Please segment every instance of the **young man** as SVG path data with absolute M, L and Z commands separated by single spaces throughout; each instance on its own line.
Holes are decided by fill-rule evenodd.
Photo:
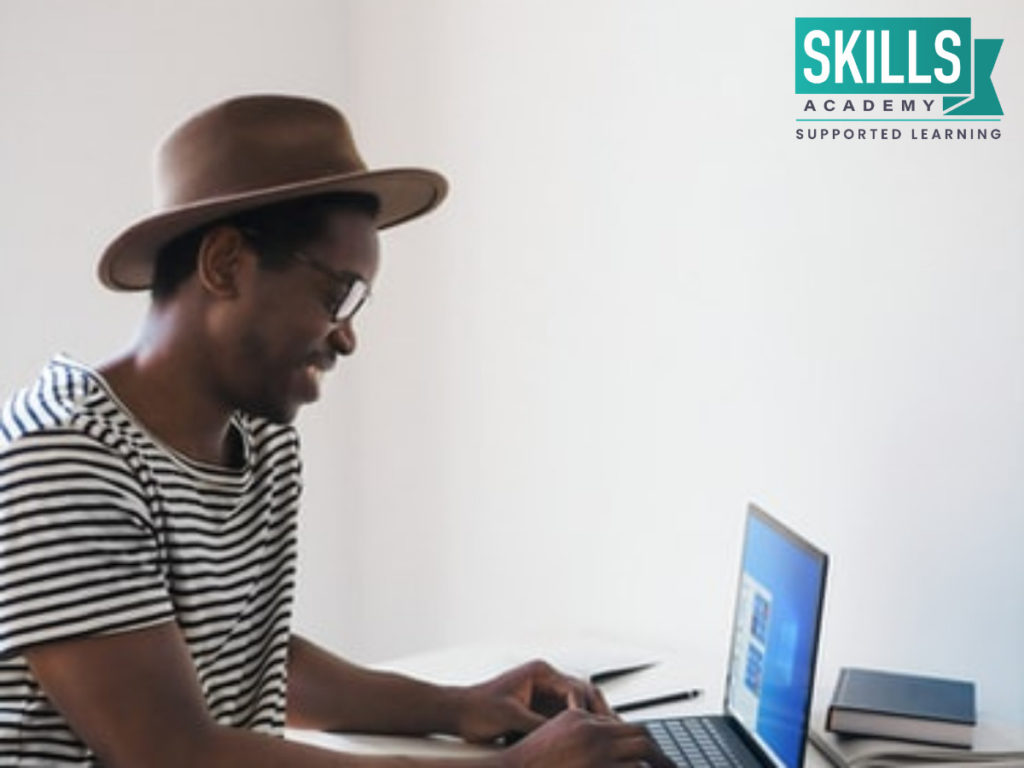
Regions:
M 286 723 L 307 728 L 412 734 L 447 733 L 486 743 L 511 732 L 528 734 L 519 744 L 471 764 L 493 766 L 585 766 L 665 764 L 643 730 L 614 719 L 596 690 L 535 662 L 473 687 L 442 687 L 354 666 L 289 631 L 300 482 L 297 443 L 291 422 L 300 407 L 318 399 L 320 377 L 357 346 L 352 321 L 372 287 L 379 261 L 377 230 L 422 215 L 442 201 L 447 185 L 439 174 L 419 169 L 366 170 L 342 115 L 323 102 L 282 96 L 254 96 L 225 101 L 189 119 L 166 139 L 158 155 L 156 212 L 124 231 L 101 256 L 100 279 L 113 290 L 151 289 L 152 301 L 138 338 L 128 351 L 95 369 L 58 356 L 33 385 L 11 398 L 0 414 L 0 763 L 25 765 L 186 766 L 332 766 L 442 764 L 437 761 L 373 758 L 321 751 L 277 738 Z

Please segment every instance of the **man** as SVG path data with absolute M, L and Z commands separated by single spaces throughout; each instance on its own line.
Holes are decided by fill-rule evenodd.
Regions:
M 320 377 L 357 346 L 352 321 L 371 289 L 379 263 L 377 230 L 417 217 L 438 205 L 447 191 L 443 177 L 422 169 L 366 170 L 342 115 L 322 102 L 278 95 L 232 99 L 194 116 L 169 135 L 158 154 L 156 211 L 121 234 L 100 257 L 99 278 L 113 290 L 151 289 L 152 301 L 140 333 L 128 351 L 95 369 L 59 356 L 0 412 L 0 763 L 21 765 L 190 766 L 383 766 L 439 763 L 363 757 L 322 751 L 277 738 L 285 724 L 320 729 L 418 734 L 448 733 L 484 743 L 516 732 L 527 737 L 475 765 L 552 767 L 664 763 L 642 729 L 614 719 L 596 690 L 535 662 L 474 687 L 443 687 L 356 667 L 289 630 L 300 479 L 296 436 L 290 424 L 300 406 L 318 399 Z

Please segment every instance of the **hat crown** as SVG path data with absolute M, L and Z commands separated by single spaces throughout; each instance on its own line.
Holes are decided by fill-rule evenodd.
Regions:
M 308 196 L 355 193 L 374 196 L 380 204 L 375 220 L 378 230 L 408 221 L 433 209 L 447 196 L 447 179 L 433 170 L 405 167 L 368 170 L 357 151 L 348 123 L 340 112 L 330 105 L 310 98 L 280 95 L 252 95 L 234 98 L 211 107 L 180 124 L 159 144 L 153 169 L 154 207 L 150 214 L 121 232 L 102 253 L 98 267 L 99 280 L 114 290 L 139 290 L 151 285 L 155 260 L 162 247 L 184 233 L 250 209 Z
M 321 178 L 362 172 L 367 169 L 356 148 L 349 126 L 343 115 L 328 104 L 300 97 L 261 95 L 237 98 L 224 102 L 194 116 L 173 130 L 159 147 L 154 178 L 154 201 L 156 210 L 165 210 L 252 192 L 302 183 Z

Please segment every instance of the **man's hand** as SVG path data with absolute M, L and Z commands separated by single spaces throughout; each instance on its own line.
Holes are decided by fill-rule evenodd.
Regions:
M 607 768 L 626 766 L 652 768 L 674 768 L 674 764 L 662 753 L 642 726 L 623 722 L 612 716 L 595 715 L 576 709 L 569 709 L 544 725 L 525 739 L 501 754 L 501 765 L 507 768 Z
M 603 768 L 607 766 L 649 766 L 653 768 L 673 768 L 673 764 L 664 756 L 642 726 L 624 723 L 613 714 L 598 689 L 589 683 L 563 675 L 544 662 L 534 661 L 514 669 L 490 681 L 461 690 L 458 722 L 460 735 L 469 742 L 489 742 L 507 734 L 529 735 L 500 755 L 501 765 L 510 768 Z
M 489 742 L 510 734 L 523 735 L 533 731 L 570 706 L 604 716 L 612 714 L 600 691 L 591 684 L 563 675 L 545 662 L 535 661 L 520 666 L 489 681 L 462 689 L 459 699 L 458 734 L 467 741 L 479 743 Z

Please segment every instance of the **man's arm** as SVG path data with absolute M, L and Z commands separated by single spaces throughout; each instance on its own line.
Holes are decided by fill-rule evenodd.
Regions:
M 569 707 L 571 699 L 578 708 L 609 717 L 612 713 L 596 687 L 563 675 L 542 661 L 529 662 L 490 681 L 470 686 L 437 686 L 393 673 L 370 670 L 350 663 L 294 634 L 291 639 L 288 667 L 288 723 L 296 727 L 332 731 L 421 735 L 442 733 L 458 736 L 473 742 L 490 742 L 507 734 L 526 735 L 546 723 L 548 719 Z
M 396 674 L 370 670 L 351 663 L 297 635 L 292 635 L 289 648 L 288 668 L 287 717 L 289 726 L 317 730 L 361 733 L 420 734 L 441 733 L 456 734 L 458 730 L 457 713 L 461 705 L 459 688 L 432 685 Z
M 23 653 L 46 694 L 78 734 L 109 768 L 223 768 L 231 765 L 247 768 L 394 768 L 416 766 L 423 768 L 589 768 L 637 764 L 641 759 L 653 766 L 668 765 L 639 727 L 570 709 L 512 748 L 486 757 L 461 760 L 363 756 L 331 752 L 240 729 L 218 725 L 208 713 L 188 650 L 175 623 L 166 622 L 146 629 L 39 645 Z
M 51 700 L 79 735 L 109 768 L 159 768 L 243 766 L 247 768 L 290 766 L 297 768 L 355 768 L 360 765 L 387 768 L 416 764 L 397 758 L 364 757 L 326 751 L 245 730 L 219 726 L 208 713 L 189 653 L 175 623 L 165 623 L 141 630 L 43 645 L 24 652 L 30 667 Z M 500 762 L 480 760 L 465 764 L 493 768 Z

